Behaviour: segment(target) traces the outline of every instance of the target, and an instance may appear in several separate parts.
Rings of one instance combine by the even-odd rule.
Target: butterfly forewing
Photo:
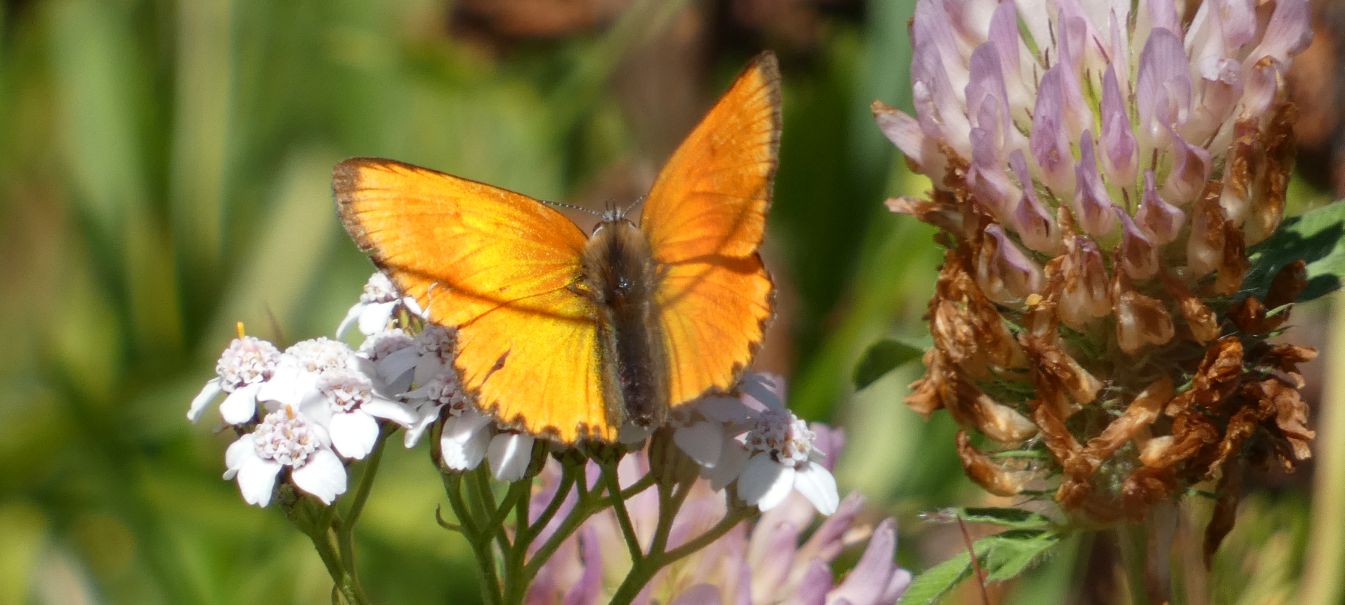
[[[694,399],[708,392],[729,390],[763,339],[764,326],[771,317],[772,282],[757,253],[763,237],[777,159],[780,122],[779,72],[774,55],[764,54],[750,64],[673,155],[658,176],[645,204],[641,220],[661,275],[655,296],[668,362],[669,401],[674,406]]]
[[[613,441],[617,430],[602,397],[593,302],[575,290],[586,235],[565,216],[525,195],[390,160],[352,159],[337,165],[332,183],[343,223],[362,249],[426,310],[431,321],[458,330],[458,353],[455,362],[465,388],[475,393],[482,408],[494,411],[505,422],[518,424],[530,432],[570,442],[584,436]]]

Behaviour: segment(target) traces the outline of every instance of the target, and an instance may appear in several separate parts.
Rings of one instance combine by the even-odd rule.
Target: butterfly
[[[670,411],[709,394],[729,392],[752,359],[773,314],[773,283],[759,255],[776,170],[781,116],[778,66],[774,55],[765,52],[750,63],[667,161],[644,199],[638,225],[622,212],[608,211],[590,235],[553,207],[520,193],[392,160],[355,157],[334,167],[333,191],[342,222],[357,244],[407,295],[415,298],[431,322],[457,330],[455,365],[464,388],[503,423],[567,444],[583,439],[614,442],[623,423],[652,428],[664,424]]]

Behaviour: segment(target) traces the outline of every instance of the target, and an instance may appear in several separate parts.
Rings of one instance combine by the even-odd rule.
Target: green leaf
[[[1269,238],[1253,247],[1250,254],[1251,268],[1243,290],[1260,296],[1279,270],[1288,263],[1302,258],[1307,264],[1308,286],[1299,298],[1299,302],[1306,302],[1339,289],[1345,272],[1345,211],[1345,203],[1332,203],[1306,213],[1286,219]]]
[[[984,539],[980,542],[991,542],[980,559],[989,581],[1002,581],[1014,578],[1024,572],[1060,541],[1060,536],[1052,531],[1040,530],[1011,530]]]
[[[1060,543],[1061,536],[1052,529],[1013,529],[977,540],[973,547],[988,582],[1004,581],[1016,577],[1037,563],[1054,547]],[[969,555],[963,552],[927,570],[915,578],[900,601],[904,605],[923,605],[936,603],[972,573],[972,567]]]
[[[954,513],[959,515],[965,523],[986,523],[998,525],[1013,529],[1048,529],[1056,526],[1050,518],[1040,514],[1015,508],[984,508],[971,507],[959,509],[952,509]]]
[[[896,368],[922,356],[925,349],[929,347],[928,343],[920,343],[890,339],[886,339],[871,346],[864,354],[855,369],[853,379],[857,389],[863,389],[879,379],[888,372]]]
[[[965,551],[949,559],[930,568],[916,577],[903,594],[900,601],[901,605],[927,605],[937,603],[940,598],[971,574],[970,557]]]

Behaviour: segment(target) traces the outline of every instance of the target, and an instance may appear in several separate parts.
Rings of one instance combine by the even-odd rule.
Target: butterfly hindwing
[[[763,237],[777,160],[780,125],[779,69],[773,55],[763,54],[743,71],[731,87],[680,146],[658,176],[645,203],[641,222],[662,275],[654,297],[668,359],[669,402],[674,406],[690,401],[708,392],[729,390],[752,357],[772,314],[772,282],[757,253]]]
[[[336,166],[332,185],[343,223],[358,243],[406,294],[414,297],[435,323],[457,329],[458,353],[455,362],[465,389],[475,394],[482,409],[493,410],[503,422],[518,424],[530,432],[570,443],[584,436],[613,441],[617,431],[602,399],[595,313],[592,301],[573,288],[580,274],[580,255],[587,237],[564,215],[526,196],[473,181],[394,161],[375,159],[351,159]]]

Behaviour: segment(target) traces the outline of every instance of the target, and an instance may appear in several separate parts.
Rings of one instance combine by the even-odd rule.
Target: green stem
[[[741,522],[756,515],[756,509],[751,507],[739,507],[729,513],[715,526],[704,533],[674,549],[668,551],[662,556],[664,565],[670,564],[706,547],[721,537]]]
[[[1317,461],[1313,479],[1312,506],[1310,522],[1311,532],[1308,542],[1299,602],[1308,605],[1322,605],[1340,603],[1345,593],[1345,549],[1340,548],[1345,539],[1345,518],[1340,514],[1345,508],[1345,483],[1339,479],[1345,475],[1345,309],[1337,296],[1333,301],[1326,360],[1323,372],[1325,379],[1318,423],[1319,436],[1313,445],[1314,455]]]
[[[522,603],[540,566],[529,566],[527,557],[528,551],[534,540],[543,532],[565,501],[574,485],[577,469],[583,469],[574,465],[563,465],[556,490],[536,521],[529,524],[531,494],[529,489],[519,489],[517,499],[513,504],[516,530],[514,544],[505,554],[505,604]],[[511,495],[517,487],[531,488],[533,479],[544,463],[546,454],[545,447],[536,447],[532,468],[537,472],[530,472],[527,477],[511,486]]]
[[[362,512],[370,493],[381,462],[387,437],[392,433],[385,427],[380,434],[372,452],[363,465],[363,470],[359,484],[345,515],[347,525],[353,528]]]
[[[441,474],[446,494],[457,518],[463,534],[472,549],[481,571],[482,594],[485,602],[491,605],[500,605],[503,601],[499,579],[496,572],[494,555],[490,548],[490,528],[481,528],[471,511],[461,492],[462,486],[462,474],[449,472]]]
[[[736,507],[730,509],[720,521],[710,529],[676,548],[666,551],[651,551],[647,556],[634,564],[625,579],[614,594],[610,603],[624,605],[632,602],[659,571],[665,567],[685,557],[706,547],[721,537],[742,521],[755,514],[755,509],[748,507]],[[664,518],[661,513],[660,522]]]
[[[555,494],[534,523],[526,526],[526,519],[520,530],[521,535],[526,531],[527,537],[524,543],[530,543],[541,533],[554,517],[559,510],[570,491],[574,486],[576,479],[575,467],[567,465],[562,468],[562,475]]]
[[[527,503],[528,499],[526,495],[516,503],[515,541],[512,546],[504,551],[504,602],[511,605],[516,604],[521,604],[526,597],[533,578],[527,575],[527,569],[525,565],[526,553],[531,539],[526,535],[527,521]],[[532,484],[530,478],[518,483]]]
[[[328,507],[323,516],[323,524],[331,528],[335,536],[339,549],[344,582],[348,584],[351,591],[360,597],[360,602],[367,600],[360,581],[355,559],[353,540],[354,527],[367,501],[379,467],[384,449],[383,445],[389,432],[384,428],[369,458],[365,461],[360,481],[347,512],[344,516],[335,515],[336,506]]]
[[[576,483],[580,496],[575,506],[569,513],[555,533],[547,539],[527,563],[525,569],[528,578],[534,577],[541,567],[554,553],[566,539],[578,529],[583,522],[603,508],[597,498],[590,495],[584,485],[583,477],[580,477]]]
[[[618,521],[633,563],[638,564],[644,557],[643,550],[623,499],[616,463],[608,462],[602,465],[601,472],[603,478],[606,483],[610,502]]]
[[[481,529],[485,530],[494,529],[494,538],[499,545],[502,552],[507,552],[510,547],[510,541],[503,523],[503,516],[497,516],[497,505],[495,501],[489,466],[483,461],[472,473],[472,479],[475,484],[475,492],[480,504],[485,521]]]
[[[349,572],[339,552],[334,533],[324,528],[314,527],[311,532],[305,531],[314,546],[334,583],[334,592],[344,598],[346,602],[361,605],[368,603],[368,599]]]
[[[650,553],[663,552],[666,548],[668,540],[670,536],[673,523],[677,514],[690,492],[694,476],[689,480],[685,480],[672,486],[670,494],[664,489],[660,490],[660,500],[659,519],[650,548]]]
[[[1130,602],[1134,605],[1150,605],[1148,585],[1148,551],[1147,526],[1143,524],[1127,524],[1116,529],[1117,538],[1126,572]]]
[[[643,492],[655,484],[656,478],[651,472],[642,477],[632,484],[621,491],[621,498],[627,500]]]

